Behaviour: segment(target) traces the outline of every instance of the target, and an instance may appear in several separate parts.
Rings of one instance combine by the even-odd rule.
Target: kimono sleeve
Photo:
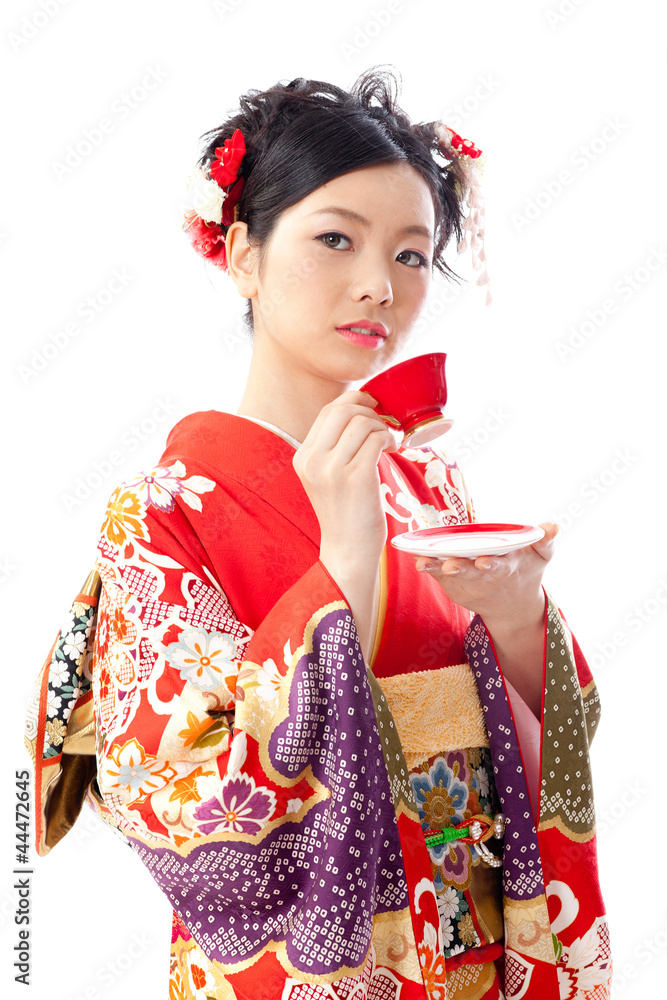
[[[258,790],[253,779],[229,795],[223,822],[223,786],[234,744],[233,773],[237,773],[249,749],[242,733],[234,743],[237,699],[245,699],[243,662],[253,631],[238,620],[227,597],[206,564],[205,556],[193,543],[193,531],[185,531],[179,508],[164,482],[162,491],[141,495],[140,477],[122,484],[111,497],[98,544],[97,570],[102,580],[98,609],[93,687],[97,727],[96,739],[98,782],[103,801],[122,832],[176,846],[226,826],[238,832],[255,832],[278,805],[274,791]],[[284,650],[281,661],[268,657],[252,675],[258,701],[268,707],[276,703],[286,667]],[[194,510],[200,495],[213,488],[213,481],[191,476],[189,483]],[[329,579],[328,597],[341,596]],[[296,802],[298,787],[288,794]]]
[[[151,476],[124,483],[111,497],[99,542],[98,571],[102,580],[93,673],[98,781],[105,806],[208,959],[227,974],[253,981],[239,996],[257,996],[255,985],[265,983],[265,996],[280,996],[285,976],[307,975],[309,983],[360,973],[368,956],[376,913],[400,922],[414,951],[438,909],[413,903],[402,862],[405,840],[410,839],[410,863],[415,869],[413,892],[429,862],[423,843],[412,844],[419,827],[416,806],[408,810],[410,788],[406,765],[400,771],[385,699],[365,663],[351,610],[319,559],[281,596],[254,632],[238,621],[191,528],[215,483],[200,476],[185,479],[185,468],[177,462],[163,476],[159,490]]]
[[[544,634],[545,638],[543,664],[546,688],[547,652],[555,640],[549,633],[549,615],[553,626],[557,627],[560,635],[559,643],[573,668],[573,675],[581,692],[585,714],[587,741],[590,745],[599,720],[600,710],[599,697],[590,668],[580,646],[568,625],[564,614],[548,591],[543,587],[545,598]],[[427,464],[425,475],[427,484],[438,488],[445,499],[452,496],[461,509],[465,508],[468,522],[473,523],[477,520],[473,501],[457,462],[450,460],[440,447],[431,445],[423,450],[434,456]],[[526,748],[535,740],[531,738],[525,740]],[[453,506],[450,499],[449,506]]]

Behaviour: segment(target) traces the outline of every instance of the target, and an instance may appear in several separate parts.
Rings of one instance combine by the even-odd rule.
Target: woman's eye
[[[413,267],[426,267],[430,266],[429,260],[421,253],[414,251],[404,251],[396,257],[398,259],[407,255],[411,255],[416,259],[416,263],[407,265]]]
[[[349,239],[342,234],[335,232],[328,232],[316,238],[321,240],[325,245],[335,249],[339,249],[339,244],[335,242],[330,242],[330,238],[334,241],[343,240],[347,240],[349,244]]]

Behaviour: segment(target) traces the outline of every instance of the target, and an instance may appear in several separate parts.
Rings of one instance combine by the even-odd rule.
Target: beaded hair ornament
[[[223,146],[215,148],[215,158],[209,161],[204,168],[197,167],[188,180],[187,193],[191,207],[185,213],[182,228],[188,235],[196,252],[226,272],[228,268],[225,244],[226,233],[232,223],[238,219],[238,210],[245,179],[238,176],[246,149],[244,137],[240,129],[236,129],[230,139],[225,140]],[[475,283],[480,286],[489,284],[484,246],[484,202],[480,183],[484,161],[482,153],[471,141],[464,139],[441,122],[434,126],[441,153],[449,161],[457,160],[463,169],[464,181],[455,186],[455,196],[469,208],[463,225],[464,233],[457,246],[458,254],[467,251],[469,238],[473,270],[482,271]],[[491,295],[487,286],[485,305],[491,305]]]

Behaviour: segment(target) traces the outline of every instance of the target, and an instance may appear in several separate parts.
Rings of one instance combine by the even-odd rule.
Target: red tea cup
[[[418,447],[439,436],[451,428],[453,421],[443,415],[447,399],[447,389],[445,373],[446,353],[431,353],[412,358],[393,366],[376,376],[361,387],[360,391],[368,392],[378,402],[375,410],[390,426],[403,431],[403,445]]]

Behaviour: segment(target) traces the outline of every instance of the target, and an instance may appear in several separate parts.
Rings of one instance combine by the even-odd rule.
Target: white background
[[[667,243],[664,185],[664,55],[659,5],[645,0],[571,0],[457,3],[416,0],[273,3],[268,0],[114,2],[38,0],[2,4],[0,35],[4,105],[0,258],[3,271],[3,531],[0,550],[5,642],[4,809],[0,912],[3,981],[14,988],[13,772],[30,765],[21,740],[25,703],[64,613],[89,571],[107,497],[120,479],[159,458],[171,425],[194,409],[236,410],[250,356],[239,329],[244,302],[224,274],[211,274],[180,231],[185,183],[199,152],[198,137],[234,111],[239,94],[303,75],[347,87],[371,64],[393,64],[403,76],[402,105],[414,121],[444,120],[484,150],[488,262],[494,300],[486,309],[481,288],[436,285],[425,328],[409,352],[447,351],[453,428],[441,444],[460,461],[481,520],[560,521],[561,534],[545,579],[589,658],[602,697],[603,720],[592,750],[598,816],[600,868],[618,974],[617,997],[663,996],[667,953],[664,839],[664,656],[660,639],[667,597],[663,507],[665,326],[659,305]],[[32,996],[57,1000],[166,997],[171,910],[139,860],[90,814],[44,860],[32,855]],[[105,117],[113,123],[100,142],[58,177],[57,166]],[[107,305],[100,305],[114,270],[125,273],[127,284]],[[101,309],[89,323],[80,310],[90,295]],[[88,479],[89,495],[72,503],[71,496]],[[61,332],[74,321],[79,331],[67,341]]]

